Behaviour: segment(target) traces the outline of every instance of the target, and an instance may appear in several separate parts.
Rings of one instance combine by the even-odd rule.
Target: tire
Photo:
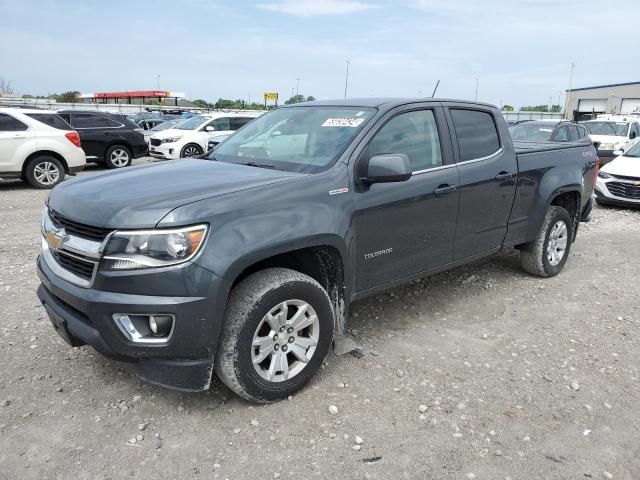
[[[333,339],[334,321],[333,307],[327,294],[320,284],[310,277],[294,270],[282,268],[270,268],[258,272],[243,280],[231,293],[226,313],[226,318],[215,362],[215,371],[220,380],[239,396],[256,403],[267,403],[283,399],[303,388],[320,368],[330,348]],[[291,325],[281,332],[283,317],[281,305],[287,301],[287,311],[285,325]],[[309,325],[296,331],[290,326],[296,323],[300,326]],[[278,363],[286,358],[286,375],[283,363]],[[260,339],[258,347],[255,339]]]
[[[548,210],[536,239],[523,247],[520,253],[521,265],[526,272],[541,277],[553,277],[561,271],[568,258],[573,237],[573,229],[570,215],[566,209],[556,206],[550,206]]]
[[[203,151],[201,147],[199,145],[191,143],[184,146],[181,152],[180,158],[188,158],[195,157],[201,155],[202,155]]]
[[[51,189],[65,178],[65,170],[63,165],[57,158],[46,155],[41,155],[30,160],[25,169],[25,178],[32,187],[40,189]]]
[[[132,160],[132,156],[131,152],[129,148],[123,145],[114,145],[109,147],[105,153],[105,163],[106,167],[110,169],[114,169],[123,168],[131,165]]]

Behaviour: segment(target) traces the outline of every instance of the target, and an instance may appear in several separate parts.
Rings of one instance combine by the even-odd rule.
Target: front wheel
[[[568,257],[573,237],[573,229],[570,215],[565,208],[550,205],[536,239],[523,247],[520,252],[521,264],[524,270],[533,275],[544,277],[551,277],[557,275],[562,269]]]
[[[201,147],[195,144],[188,144],[183,148],[181,153],[181,157],[184,158],[196,157],[202,154],[203,152]]]
[[[286,398],[304,387],[320,368],[330,348],[333,336],[334,324],[333,308],[326,291],[312,278],[299,272],[283,268],[270,268],[256,273],[243,280],[232,292],[228,304],[225,324],[215,362],[215,370],[219,378],[235,393],[248,400],[261,403],[268,403]]]

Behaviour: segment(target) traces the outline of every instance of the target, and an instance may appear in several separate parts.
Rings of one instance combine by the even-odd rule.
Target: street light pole
[[[300,95],[299,94],[299,88],[300,78],[297,78],[296,81],[297,82],[296,87],[296,96]]]
[[[478,97],[479,80],[480,79],[476,78],[476,82],[475,95],[475,101],[477,101]]]
[[[571,93],[574,74],[575,65],[576,65],[573,61],[571,64],[570,78],[569,81],[569,88],[568,88],[566,97],[565,102],[565,112],[564,114],[566,119],[569,119],[569,114],[568,109],[569,109]]]
[[[346,71],[345,84],[344,97],[346,100],[347,96],[348,84],[349,73],[349,69],[350,61],[348,60],[346,60]]]

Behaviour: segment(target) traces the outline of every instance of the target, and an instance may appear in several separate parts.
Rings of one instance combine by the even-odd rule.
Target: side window
[[[248,117],[231,117],[229,120],[230,126],[230,130],[234,130],[233,131],[237,130],[252,120],[254,118]]]
[[[574,125],[570,125],[567,127],[569,131],[569,141],[575,141],[579,140],[580,136],[577,129]]]
[[[634,123],[632,124],[632,128],[631,130],[632,134],[636,134],[635,135],[631,135],[635,138],[639,137],[640,135],[640,127],[638,123]]]
[[[398,153],[408,155],[413,172],[436,167],[442,165],[442,157],[436,122],[432,110],[421,110],[399,114],[384,125],[371,141],[368,147],[368,157],[381,154]]]
[[[28,116],[36,120],[54,128],[61,130],[71,130],[70,125],[60,116],[56,114],[42,114],[38,113],[36,114],[25,114]]]
[[[230,130],[229,120],[228,116],[223,118],[219,118],[212,121],[207,124],[206,126],[210,126],[214,127],[215,131],[226,131]]]
[[[567,127],[563,126],[559,128],[558,128],[555,133],[552,139],[552,141],[557,142],[567,142],[569,138],[568,133]]]
[[[474,110],[460,109],[450,109],[459,148],[460,152],[460,161],[465,161],[487,157],[493,155],[500,149],[500,141],[496,126],[492,115],[488,112]]]
[[[581,126],[576,127],[578,128],[579,134],[581,139],[587,138],[588,136],[588,134],[585,127]]]
[[[0,132],[11,132],[26,131],[29,127],[13,117],[9,115],[0,113]]]
[[[120,124],[105,117],[99,115],[85,114],[71,114],[71,123],[73,127],[78,128],[111,128],[120,126]]]

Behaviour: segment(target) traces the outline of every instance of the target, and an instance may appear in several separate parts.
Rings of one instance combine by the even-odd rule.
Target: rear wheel
[[[524,270],[533,275],[544,277],[551,277],[557,275],[562,269],[568,257],[573,237],[572,219],[566,209],[556,206],[550,206],[536,239],[523,247],[520,252],[521,264]]]
[[[123,168],[130,165],[132,160],[131,154],[128,148],[122,145],[115,145],[106,150],[105,157],[105,165],[110,169]]]
[[[25,175],[26,179],[31,186],[40,189],[50,189],[59,183],[64,179],[65,173],[64,167],[60,161],[54,157],[43,155],[30,160],[25,169]]]
[[[215,370],[219,378],[233,391],[244,398],[255,402],[266,403],[286,398],[303,387],[320,368],[329,350],[333,336],[333,309],[327,293],[314,279],[297,271],[281,268],[272,268],[255,273],[243,281],[232,291],[227,309],[225,325],[215,362]]]

